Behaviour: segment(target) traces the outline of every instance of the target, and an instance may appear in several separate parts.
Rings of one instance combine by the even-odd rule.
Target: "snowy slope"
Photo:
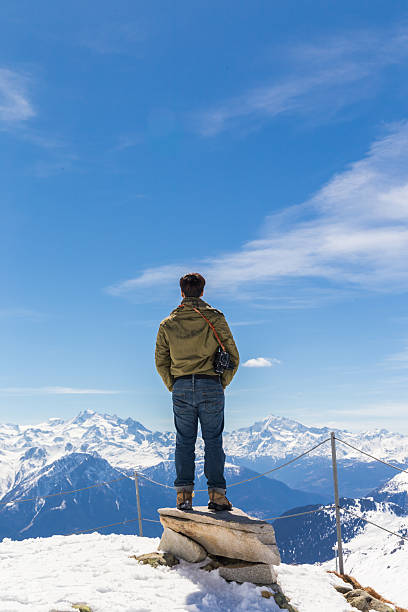
[[[83,530],[105,525],[115,525],[104,529],[102,533],[133,533],[137,523],[121,525],[114,524],[136,517],[135,483],[121,470],[117,470],[101,457],[84,453],[71,453],[27,476],[4,496],[0,503],[0,540],[5,537],[19,539],[69,534],[78,529]],[[256,516],[263,517],[276,516],[294,505],[322,502],[314,495],[291,489],[282,482],[261,476],[252,482],[250,487],[238,487],[233,489],[231,498],[235,505]],[[168,461],[146,469],[145,473],[154,480],[167,484],[169,488],[160,487],[145,479],[139,480],[142,513],[143,517],[157,520],[157,508],[175,504],[175,493],[172,487],[175,476],[174,462]],[[206,505],[208,498],[202,461],[197,461],[195,505]],[[227,464],[225,470],[226,482],[238,482],[257,475],[244,467]],[[161,532],[160,526],[146,521],[144,525],[144,535],[156,536]],[[93,485],[102,482],[111,482],[98,488]],[[17,502],[23,499],[31,500],[26,502]],[[75,490],[73,494],[67,492]]]
[[[374,499],[378,501],[390,501],[396,503],[408,512],[408,473],[403,472],[396,475],[382,486],[377,489],[371,494]]]
[[[4,497],[0,506],[0,540],[5,537],[16,539],[72,533],[77,530],[86,530],[102,525],[133,519],[136,515],[134,483],[129,479],[122,479],[123,474],[111,467],[107,461],[101,458],[82,453],[72,453],[44,467],[32,476],[28,476]],[[173,496],[166,490],[161,500],[169,502]],[[148,499],[145,494],[142,499],[143,503],[144,516],[149,517],[145,510]],[[135,527],[134,522],[123,527],[122,532],[130,534],[129,527]],[[94,483],[113,481],[109,485],[94,487]],[[112,526],[109,531],[120,534],[117,526]],[[28,499],[33,501],[14,503],[13,500]],[[74,494],[63,493],[71,490],[77,490]]]
[[[344,546],[344,571],[356,578],[364,587],[371,586],[384,597],[403,607],[408,608],[408,589],[406,580],[408,569],[408,542],[385,532],[372,525],[366,524],[362,530]],[[400,534],[408,538],[408,517],[385,512],[365,512],[366,518],[390,530]],[[327,569],[335,569],[335,561],[331,560],[321,566]]]
[[[138,564],[130,555],[151,552],[157,548],[158,539],[141,538],[134,536],[93,534],[66,537],[60,536],[44,539],[33,539],[22,542],[3,541],[0,545],[0,561],[2,569],[2,588],[0,592],[0,608],[2,612],[48,612],[53,609],[70,611],[72,602],[87,602],[95,612],[110,612],[117,609],[122,612],[173,611],[198,612],[202,611],[245,612],[265,611],[280,612],[273,599],[266,599],[261,596],[262,588],[248,583],[241,585],[225,582],[216,571],[210,573],[201,571],[198,564],[192,565],[182,563],[175,568],[153,568]],[[281,565],[278,579],[300,612],[348,612],[352,609],[332,585],[341,581],[320,568],[309,566],[294,567]]]
[[[0,497],[31,474],[71,452],[97,453],[116,468],[138,469],[156,465],[173,457],[175,438],[174,432],[152,432],[135,420],[86,411],[67,421],[55,418],[37,425],[0,425]],[[239,463],[259,472],[269,469],[275,465],[306,450],[329,436],[329,429],[323,428],[307,427],[295,421],[281,417],[270,416],[251,427],[225,434],[225,449],[232,462]],[[386,480],[388,468],[379,464],[367,464],[368,459],[345,446],[338,444],[339,461],[344,463],[342,494],[355,497],[367,493]],[[284,480],[289,486],[323,494],[330,492],[330,450],[327,444],[318,449],[310,456],[279,473],[279,478]],[[383,430],[371,432],[353,433],[345,431],[337,431],[338,436],[380,458],[402,465],[408,463],[408,436]],[[360,466],[369,466],[363,480]],[[202,443],[198,443],[198,457],[202,452]],[[359,486],[369,488],[360,492]],[[317,470],[321,476],[316,477]]]
[[[288,563],[310,563],[323,562],[333,557],[333,548],[337,541],[336,523],[334,506],[329,507],[323,507],[317,512],[296,517],[278,520],[274,522],[274,527],[278,544],[280,549],[282,560]],[[354,499],[342,498],[340,502],[341,507],[347,509],[357,515],[382,524],[388,520],[393,524],[395,517],[407,520],[407,513],[399,506],[391,502],[378,502],[371,498]],[[360,519],[344,511],[341,518],[343,542],[348,542],[364,529],[366,524]],[[290,509],[289,514],[298,513],[318,508],[317,505]]]

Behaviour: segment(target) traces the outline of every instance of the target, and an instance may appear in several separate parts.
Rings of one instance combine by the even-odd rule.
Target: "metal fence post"
[[[335,433],[331,431],[331,444],[332,456],[333,478],[336,517],[338,552],[339,569],[339,573],[343,575],[344,573],[343,557],[342,544],[341,531],[340,512],[339,499],[338,484],[337,463],[336,456]]]
[[[138,515],[139,533],[140,536],[143,536],[142,519],[141,515],[140,496],[139,488],[138,477],[137,471],[134,472],[135,488],[136,492],[137,508]]]

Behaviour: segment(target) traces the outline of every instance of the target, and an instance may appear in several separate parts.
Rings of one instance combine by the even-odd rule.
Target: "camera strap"
[[[226,352],[226,350],[218,335],[218,334],[213,324],[202,314],[200,310],[192,306],[193,310],[202,316],[203,318],[208,324],[212,330],[219,344],[224,352]],[[180,307],[184,307],[184,304],[180,304],[179,308]]]

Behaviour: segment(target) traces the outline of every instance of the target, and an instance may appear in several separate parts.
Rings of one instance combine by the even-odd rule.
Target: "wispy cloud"
[[[120,296],[121,295],[128,294],[136,290],[141,289],[150,288],[154,285],[166,284],[170,279],[173,281],[179,278],[185,273],[186,267],[185,265],[171,264],[173,265],[158,266],[160,267],[146,269],[137,277],[132,279],[121,281],[106,288],[106,291],[112,295]]]
[[[403,350],[388,356],[386,360],[387,364],[389,365],[394,369],[403,369],[408,368],[408,346]]]
[[[325,120],[356,101],[373,95],[377,92],[382,74],[387,67],[405,61],[408,56],[408,29],[402,27],[397,30],[389,31],[359,31],[343,36],[321,41],[319,45],[300,45],[293,47],[290,52],[282,49],[278,56],[285,55],[291,65],[287,76],[273,81],[266,79],[265,83],[252,88],[243,93],[219,103],[209,109],[196,113],[195,118],[196,129],[201,135],[209,137],[242,124],[256,126],[264,121],[285,113],[307,113],[309,120],[312,114],[315,120]]]
[[[0,122],[4,124],[13,124],[30,119],[36,114],[28,95],[29,83],[29,78],[28,76],[6,68],[0,68]]]
[[[272,367],[281,363],[280,359],[272,358],[259,357],[255,358],[252,358],[243,363],[243,367],[255,368],[259,368]]]
[[[0,388],[0,394],[5,395],[20,395],[24,396],[41,395],[111,395],[120,393],[119,391],[100,389],[72,388],[70,387],[51,386],[47,387],[10,387]]]
[[[36,118],[38,114],[31,100],[31,90],[36,82],[32,75],[0,66],[0,131],[7,131],[20,139],[44,150],[47,155],[47,159],[39,159],[36,155],[36,160],[30,171],[39,178],[47,178],[63,171],[71,169],[77,158],[74,154],[70,153],[67,142],[62,137],[46,133],[36,127],[31,120]]]
[[[207,277],[207,286],[221,292],[233,293],[235,297],[252,298],[261,296],[266,308],[270,299],[272,307],[276,307],[274,300],[279,299],[278,288],[283,287],[286,295],[293,293],[304,302],[303,290],[307,287],[318,294],[364,290],[395,292],[408,290],[408,165],[408,122],[396,126],[381,139],[373,144],[364,158],[354,163],[345,171],[336,175],[309,200],[266,219],[262,238],[247,243],[235,252],[225,253],[200,262],[160,266],[146,270],[136,277],[113,285],[107,290],[114,295],[131,295],[137,299],[149,292],[152,300],[151,288],[159,283],[164,287],[172,285],[178,277],[189,269],[198,269]],[[271,284],[274,290],[272,296],[267,289]]]

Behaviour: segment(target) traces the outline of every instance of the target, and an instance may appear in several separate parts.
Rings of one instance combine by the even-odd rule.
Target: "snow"
[[[23,479],[68,453],[75,452],[97,453],[117,469],[145,469],[173,458],[175,439],[175,432],[153,432],[131,418],[124,419],[114,415],[100,414],[93,411],[84,411],[74,418],[66,421],[58,418],[51,418],[47,422],[34,425],[0,424],[0,498]],[[308,427],[288,418],[269,416],[253,426],[224,434],[224,446],[228,456],[253,461],[265,457],[272,457],[278,461],[300,453],[330,436],[329,428]],[[359,448],[384,460],[405,464],[408,459],[408,436],[383,430],[359,433],[336,430],[336,435]],[[370,459],[339,443],[337,448],[338,458],[369,462]],[[329,445],[325,444],[312,453],[317,457],[328,457]],[[201,439],[197,446],[197,455],[202,456],[203,445]]]
[[[282,564],[278,569],[278,579],[284,593],[290,599],[290,603],[298,608],[299,612],[314,612],[318,611],[331,612],[346,612],[350,610],[354,610],[342,595],[334,589],[334,585],[340,585],[344,586],[344,582],[332,574],[329,574],[317,566],[306,565],[288,565]]]
[[[408,492],[408,473],[406,472],[399,473],[388,481],[380,488],[378,490],[378,494],[387,493],[391,495],[399,493],[404,493]]]
[[[280,610],[272,598],[267,600],[261,596],[261,591],[267,588],[248,584],[227,583],[219,576],[217,571],[205,572],[199,569],[200,564],[191,565],[183,562],[175,568],[160,567],[155,568],[137,563],[131,556],[156,551],[159,540],[131,535],[104,535],[94,534],[31,539],[20,542],[5,539],[0,545],[0,560],[2,571],[2,588],[0,592],[0,608],[2,612],[49,612],[53,608],[60,611],[70,611],[72,603],[84,602],[91,606],[94,612],[106,612],[119,609],[123,612],[171,611],[186,611],[190,612],[211,611],[235,612],[262,611],[276,612]],[[333,585],[338,579],[321,568],[314,566],[290,566],[282,564],[278,569],[279,580],[285,592],[300,612],[315,612],[320,609],[329,612],[345,612],[352,609],[343,597],[336,592]]]
[[[365,587],[370,586],[385,598],[390,600],[400,607],[408,607],[408,591],[406,580],[408,565],[408,542],[381,530],[372,525],[367,524],[364,530],[343,546],[345,572],[357,579],[360,584]],[[408,527],[408,516],[397,516],[388,512],[367,512],[363,514],[367,519],[396,533],[401,532],[407,537]],[[325,569],[334,569],[334,561],[325,562],[321,567]]]

